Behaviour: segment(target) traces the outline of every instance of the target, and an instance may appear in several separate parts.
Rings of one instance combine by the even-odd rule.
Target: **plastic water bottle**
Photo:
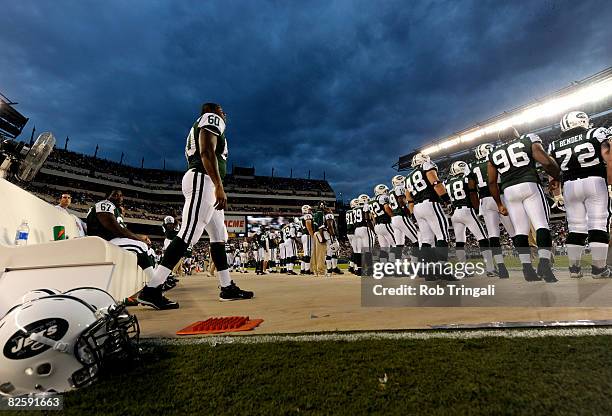
[[[21,225],[16,229],[15,245],[19,246],[22,245],[27,245],[27,242],[29,235],[30,228],[29,228],[27,220],[23,219]]]

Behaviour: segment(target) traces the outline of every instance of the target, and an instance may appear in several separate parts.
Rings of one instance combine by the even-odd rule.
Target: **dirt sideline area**
[[[572,321],[581,320],[612,320],[612,308],[590,307],[586,308],[526,307],[361,307],[361,279],[347,273],[343,276],[323,277],[290,276],[279,274],[256,276],[252,272],[245,274],[233,273],[232,277],[241,288],[255,291],[255,298],[247,301],[218,302],[218,282],[216,278],[198,274],[182,278],[178,286],[165,295],[181,304],[178,310],[158,311],[142,306],[129,308],[137,316],[141,325],[142,338],[158,338],[177,337],[176,332],[194,322],[222,316],[246,316],[264,319],[263,323],[253,331],[236,332],[235,335],[279,334],[296,333],[422,329],[453,324],[478,324],[496,322]],[[528,283],[523,281],[520,273],[512,273],[512,278],[502,283],[515,285],[529,292],[546,283]],[[561,282],[554,285],[576,285],[575,280],[570,280],[566,272],[558,272]],[[593,279],[585,278],[580,284],[592,284]],[[606,290],[612,290],[612,285],[606,285]]]

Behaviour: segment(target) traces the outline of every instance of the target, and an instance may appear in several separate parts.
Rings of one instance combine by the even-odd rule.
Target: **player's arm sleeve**
[[[525,137],[530,140],[532,144],[538,143],[542,143],[542,141],[540,137],[536,134],[529,133],[531,134],[526,134]]]
[[[198,122],[198,127],[202,128],[218,136],[223,134],[226,126],[224,120],[218,115],[214,113],[204,113],[200,118]]]

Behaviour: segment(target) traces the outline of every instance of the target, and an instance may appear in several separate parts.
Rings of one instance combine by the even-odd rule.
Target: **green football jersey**
[[[406,190],[404,186],[395,186],[389,194],[389,204],[395,216],[405,216],[405,212],[400,204],[400,198],[405,198],[405,195]],[[401,201],[405,203],[405,199]]]
[[[313,215],[313,220],[315,232],[320,227],[325,224],[324,219],[324,215],[323,211],[319,210],[316,210]]]
[[[429,170],[437,170],[435,163],[428,161],[414,169],[406,178],[406,188],[410,193],[415,204],[428,200],[435,202],[440,201],[433,187],[429,182],[426,175]]]
[[[482,159],[471,163],[470,166],[470,171],[473,175],[476,182],[477,187],[480,198],[491,197],[490,191],[488,185],[488,173],[487,169],[488,163],[488,159]]]
[[[559,139],[555,140],[549,145],[548,152],[558,163],[562,172],[562,177],[564,182],[592,176],[606,178],[606,173],[605,162],[601,153],[601,144],[610,139],[608,130],[604,128],[594,128],[577,132],[562,133]]]
[[[541,143],[540,137],[534,134],[526,134],[515,140],[497,147],[489,154],[489,161],[496,167],[500,180],[500,188],[502,192],[508,187],[522,183],[529,182],[539,183],[539,178],[537,174],[532,152],[532,145],[536,143]]]
[[[444,183],[448,194],[451,200],[452,204],[455,208],[466,207],[472,207],[469,195],[469,190],[468,186],[469,178],[468,176],[459,175],[450,177]]]
[[[87,234],[90,236],[97,236],[109,241],[116,237],[116,236],[103,226],[97,217],[97,213],[110,213],[115,217],[120,226],[124,227],[126,226],[120,211],[113,203],[108,200],[103,200],[92,206],[88,212],[86,219],[87,227]]]
[[[387,224],[391,223],[391,218],[384,209],[384,205],[389,204],[389,195],[384,194],[374,197],[370,202],[370,206],[376,218],[376,224]]]
[[[228,148],[225,133],[225,123],[221,117],[213,113],[206,113],[198,118],[194,123],[186,139],[185,155],[188,163],[188,169],[194,169],[198,172],[206,173],[200,153],[199,135],[202,128],[205,129],[218,136],[216,148],[215,152],[217,160],[219,172],[221,179],[225,178],[227,167]]]
[[[348,209],[345,214],[345,218],[347,230],[347,234],[354,234],[355,230],[355,222],[353,209]]]

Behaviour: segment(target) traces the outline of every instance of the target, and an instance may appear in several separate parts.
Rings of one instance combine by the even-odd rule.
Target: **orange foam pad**
[[[204,321],[198,321],[176,332],[177,335],[217,334],[219,333],[245,331],[251,330],[260,325],[263,321],[263,319],[249,319],[249,317],[234,316],[230,317],[210,318]]]

